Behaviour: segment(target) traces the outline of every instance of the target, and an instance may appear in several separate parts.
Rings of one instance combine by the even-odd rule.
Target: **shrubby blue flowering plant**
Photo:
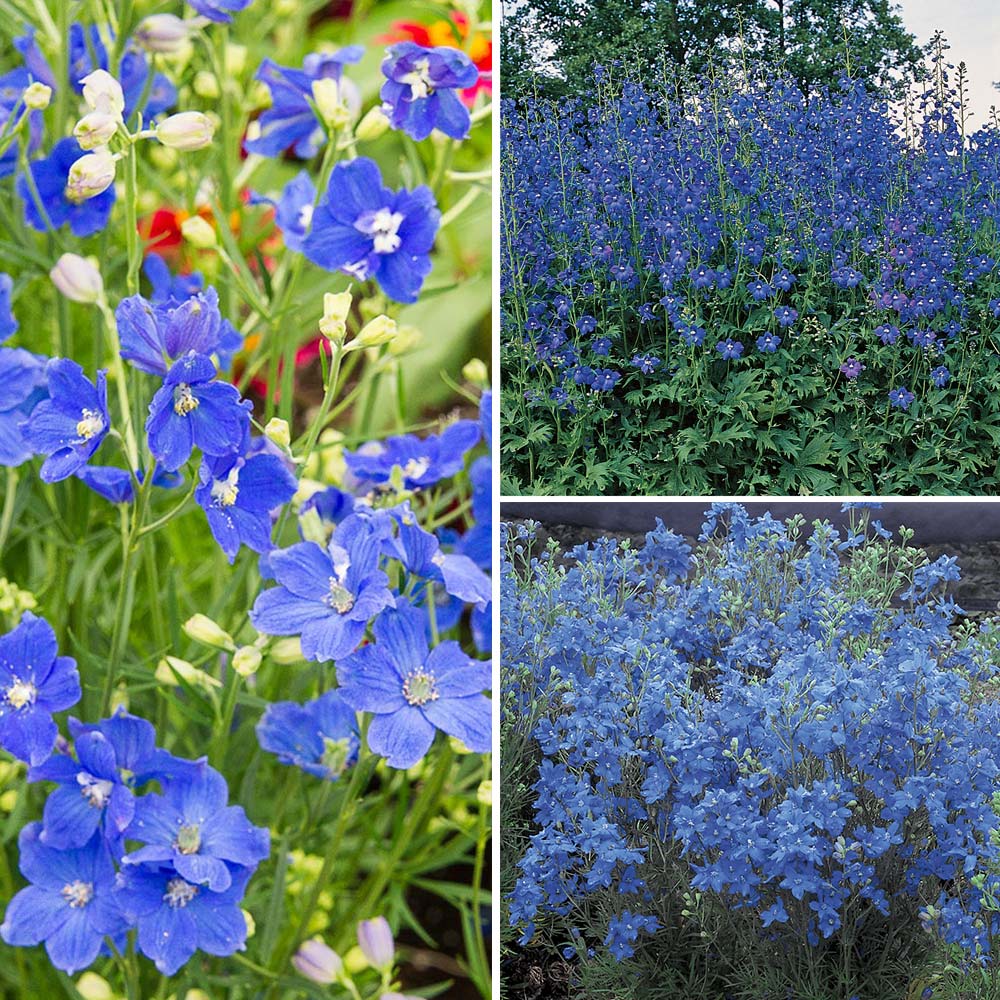
[[[751,518],[739,505],[717,504],[708,512],[697,550],[659,525],[637,550],[608,539],[572,550],[563,566],[532,553],[530,528],[508,529],[501,592],[506,661],[502,708],[506,740],[531,739],[540,754],[533,790],[533,836],[524,842],[508,913],[527,943],[539,935],[569,941],[572,954],[605,948],[618,961],[666,954],[747,998],[822,982],[829,995],[894,995],[899,987],[885,951],[905,957],[906,979],[941,942],[957,947],[971,964],[989,965],[997,923],[991,895],[1000,870],[993,794],[1000,761],[995,740],[998,707],[988,693],[998,666],[994,623],[954,625],[958,610],[947,589],[959,574],[953,558],[934,560],[890,535],[868,510],[854,510],[846,533],[818,521],[804,534],[804,519]]]
[[[477,995],[490,996],[489,932],[491,563],[490,369],[481,360],[490,337],[489,255],[490,93],[479,77],[489,45],[489,4],[465,3],[434,26],[429,92],[412,109],[422,126],[393,129],[379,93],[389,47],[418,21],[388,25],[367,8],[203,0],[170,11],[119,0],[87,5],[44,0],[3,10],[13,42],[0,64],[0,162],[5,246],[0,285],[0,804],[4,817],[0,941],[4,988],[18,995],[182,996],[196,985],[220,1000],[266,993],[283,1000],[335,983],[355,1000],[406,997],[410,988],[439,990],[408,958],[431,904],[450,926],[439,946]],[[356,682],[370,650],[373,673],[398,695],[372,705]],[[439,892],[433,903],[413,901],[416,872]],[[341,961],[361,922],[362,960]]]

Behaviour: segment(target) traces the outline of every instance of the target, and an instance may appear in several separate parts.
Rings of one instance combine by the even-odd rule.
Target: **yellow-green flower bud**
[[[234,639],[217,623],[203,614],[197,613],[184,623],[183,630],[188,637],[201,644],[231,652],[235,651],[236,647]]]
[[[241,646],[233,655],[232,664],[234,669],[241,677],[249,677],[256,673],[260,666],[262,661],[261,651],[253,646]]]
[[[155,135],[159,142],[168,147],[184,152],[199,150],[211,144],[215,129],[215,123],[207,115],[200,112],[188,111],[172,115],[156,126]]]
[[[217,245],[217,237],[214,227],[200,215],[194,215],[184,220],[181,224],[181,232],[184,239],[197,249],[209,249]]]
[[[348,291],[337,293],[324,293],[323,315],[319,323],[319,327],[322,334],[335,343],[342,343],[346,335],[346,321],[351,311],[352,294]]]
[[[50,105],[52,94],[52,89],[44,84],[37,81],[30,84],[24,91],[22,95],[22,99],[29,110],[44,110]]]
[[[372,108],[362,117],[355,130],[355,136],[359,141],[366,142],[374,141],[386,133],[390,126],[389,119],[380,105]]]
[[[398,330],[396,322],[387,316],[382,314],[369,321],[359,332],[349,345],[350,349],[361,349],[379,346],[392,340],[397,334]]]
[[[264,433],[266,437],[279,447],[287,451],[290,447],[291,441],[289,423],[285,420],[278,417],[273,417],[268,422],[264,429]]]

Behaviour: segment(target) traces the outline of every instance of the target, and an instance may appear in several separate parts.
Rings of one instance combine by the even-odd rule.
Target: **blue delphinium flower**
[[[117,881],[113,897],[131,924],[137,928],[138,949],[151,960],[163,975],[172,976],[199,950],[211,955],[227,956],[244,949],[248,931],[245,917],[240,907],[247,883],[254,871],[252,867],[227,865],[231,880],[227,889],[216,892],[203,885],[187,880],[170,865],[144,864],[124,867]]]
[[[613,369],[599,369],[594,373],[594,377],[591,383],[591,388],[600,392],[607,392],[612,390],[621,378],[621,374],[617,371]]]
[[[207,455],[220,456],[237,452],[245,445],[249,432],[249,413],[253,404],[241,399],[236,387],[226,382],[215,380],[216,370],[211,358],[191,352],[174,363],[150,404],[146,428],[151,453],[167,471],[175,471],[188,460],[194,447],[198,447]]]
[[[490,663],[471,659],[456,642],[447,640],[430,650],[426,636],[425,615],[401,598],[396,607],[381,614],[372,626],[376,642],[337,662],[338,685],[344,700],[356,710],[374,713],[367,735],[370,750],[385,757],[390,767],[410,768],[430,750],[437,729],[461,740],[471,751],[486,752],[491,746],[490,700],[482,693],[491,686]]]
[[[724,360],[737,359],[743,354],[744,347],[741,342],[730,339],[726,339],[725,341],[721,341],[716,345],[716,349],[720,354]]]
[[[190,0],[192,6],[197,12],[210,20],[221,23],[229,23],[232,19],[232,14],[242,11],[249,7],[253,0]]]
[[[72,475],[86,464],[99,447],[111,426],[107,402],[106,371],[97,371],[96,385],[88,380],[79,364],[69,359],[51,359],[45,367],[49,398],[43,400],[32,410],[26,429],[26,437],[36,453],[48,456],[40,471],[40,476],[44,482],[57,482]]]
[[[312,84],[319,79],[333,79],[339,84],[341,99],[350,106],[360,109],[360,96],[355,86],[343,75],[345,66],[360,61],[365,51],[362,46],[348,46],[332,53],[314,53],[306,56],[301,70],[281,66],[268,59],[263,61],[255,77],[270,89],[272,104],[257,120],[260,132],[256,137],[246,139],[244,145],[249,152],[275,157],[280,156],[290,149],[299,159],[311,159],[326,142],[326,131],[316,115],[313,101]]]
[[[391,46],[381,67],[386,80],[381,89],[380,95],[392,126],[405,132],[418,142],[426,139],[435,128],[454,139],[465,139],[471,127],[470,114],[457,92],[475,85],[479,76],[478,69],[466,53],[453,47],[426,48],[411,41],[404,41]]]
[[[857,378],[866,366],[857,359],[852,357],[848,359],[839,366],[839,371],[849,380],[853,380]]]
[[[793,308],[786,306],[780,306],[774,309],[774,315],[780,327],[788,327],[792,325],[798,317],[797,311]]]
[[[937,387],[942,388],[947,385],[951,378],[951,374],[948,368],[942,365],[934,368],[930,373],[931,379]]]
[[[51,714],[70,708],[79,701],[81,694],[80,680],[75,661],[69,657],[58,656],[56,636],[51,626],[44,620],[26,611],[18,626],[10,632],[0,636],[0,745],[14,756],[33,765],[41,764],[50,754],[57,736],[57,728]]]
[[[305,542],[269,554],[269,565],[279,586],[264,591],[258,596],[250,613],[251,621],[260,632],[273,635],[300,635],[303,654],[307,659],[317,661],[340,658],[353,650],[363,638],[368,621],[393,602],[386,575],[378,567],[383,535],[369,518],[354,514],[340,522],[326,549],[313,542]]]
[[[383,186],[379,167],[371,159],[359,158],[346,163],[338,163],[332,173],[327,191],[312,216],[312,227],[302,246],[302,252],[312,262],[330,271],[340,270],[361,281],[374,278],[388,297],[403,303],[415,302],[424,280],[431,269],[430,254],[441,217],[430,188],[422,184],[411,192],[405,189],[395,192]]]
[[[172,865],[183,879],[197,886],[206,885],[213,893],[228,890],[233,880],[233,866],[254,866],[269,856],[269,830],[251,825],[241,806],[228,806],[228,788],[222,775],[202,760],[188,767],[174,780],[167,781],[163,794],[148,793],[135,800],[134,818],[126,832],[127,839],[142,842],[145,846],[124,855],[122,865],[147,864]]]
[[[11,302],[13,282],[10,276],[6,274],[0,274],[0,343],[4,342],[17,331],[19,325],[12,311]]]
[[[906,410],[915,398],[914,394],[905,387],[900,387],[890,391],[888,395],[891,406]]]
[[[431,435],[421,438],[411,435],[392,436],[382,441],[365,444],[357,452],[345,451],[344,456],[348,469],[360,479],[377,483],[388,482],[396,465],[402,470],[404,485],[408,490],[429,487],[461,470],[465,455],[479,441],[480,429],[476,422],[469,420],[459,420],[445,429],[440,435]]]
[[[643,354],[636,354],[632,359],[631,364],[638,369],[644,374],[652,374],[662,363],[661,359],[648,352]]]
[[[8,945],[31,946],[44,942],[51,964],[69,975],[90,965],[98,957],[105,935],[122,942],[127,925],[113,895],[115,876],[113,863],[106,844],[96,835],[80,848],[57,850],[40,842],[41,823],[30,823],[23,828],[19,837],[19,868],[30,884],[15,895],[7,906],[0,935]]]
[[[780,337],[773,333],[768,332],[757,339],[757,349],[763,353],[775,353],[782,342]]]
[[[339,691],[332,690],[302,705],[292,702],[276,702],[269,705],[256,728],[258,742],[263,749],[276,755],[283,764],[294,766],[323,779],[335,780],[357,760],[359,745],[358,725],[355,712],[344,700]]]
[[[316,196],[315,187],[308,173],[303,171],[285,185],[281,197],[275,205],[275,220],[282,233],[286,246],[290,249],[300,253],[311,224]]]
[[[0,133],[6,134],[20,118],[24,112],[23,93],[31,82],[31,76],[25,68],[20,67],[0,76]],[[18,161],[20,139],[12,142],[0,156],[0,178],[9,176],[15,172]],[[40,144],[42,133],[42,112],[32,110],[28,115],[29,141],[29,152],[33,152]]]
[[[104,229],[115,201],[114,184],[95,197],[79,201],[71,200],[67,193],[67,183],[71,166],[85,154],[74,138],[67,137],[56,143],[48,157],[31,163],[29,168],[46,216],[40,212],[26,178],[22,175],[17,178],[17,191],[24,204],[24,216],[26,224],[43,233],[49,229],[46,219],[57,230],[68,224],[73,235],[82,238]]]
[[[76,477],[100,496],[115,504],[130,503],[134,500],[133,476],[125,469],[109,466],[98,466],[88,465],[76,471]],[[180,474],[168,472],[157,466],[154,467],[153,484],[162,488],[175,488],[184,481]],[[135,478],[141,483],[145,477],[141,469],[135,473]]]
[[[0,348],[0,466],[17,466],[31,458],[34,451],[25,433],[24,423],[26,418],[45,395],[46,375],[46,359],[19,348]]]
[[[205,511],[212,534],[232,564],[242,544],[261,554],[271,549],[272,511],[289,501],[296,491],[297,482],[280,458],[274,454],[263,453],[245,457],[236,454],[203,458],[195,498]]]
[[[175,307],[187,299],[200,293],[204,286],[204,278],[200,272],[173,275],[163,257],[154,252],[147,252],[143,265],[143,272],[149,281],[151,288],[149,300],[153,305]]]
[[[203,292],[197,292],[178,301],[171,298],[161,304],[156,304],[136,294],[122,300],[115,311],[121,345],[121,355],[138,369],[152,374],[165,375],[175,361],[191,352],[203,355],[230,353],[242,342],[237,333],[237,343],[232,340],[235,330],[220,314],[216,289],[210,287]]]

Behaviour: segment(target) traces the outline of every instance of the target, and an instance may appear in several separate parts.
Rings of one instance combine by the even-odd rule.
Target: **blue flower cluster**
[[[542,754],[534,791],[536,831],[520,863],[521,874],[510,900],[511,919],[529,942],[540,919],[572,926],[576,951],[603,943],[617,960],[632,956],[642,938],[679,919],[748,929],[746,940],[770,942],[768,954],[839,953],[839,934],[854,940],[888,926],[893,936],[927,946],[923,925],[978,960],[987,960],[998,925],[993,898],[1000,858],[993,801],[1000,760],[996,739],[1000,706],[981,691],[996,679],[996,626],[953,628],[957,608],[947,588],[959,575],[952,557],[933,561],[895,541],[868,511],[854,512],[847,533],[817,521],[803,538],[802,522],[749,517],[737,504],[716,504],[707,514],[696,559],[685,541],[659,525],[636,551],[608,539],[572,550],[565,568],[525,555],[531,537],[523,526],[507,537],[501,589],[505,650],[503,711],[513,717],[541,707],[533,735]],[[734,943],[713,939],[711,947],[739,965]],[[700,914],[693,900],[728,916],[721,925]],[[607,926],[580,926],[580,913],[602,914]]]
[[[129,928],[137,928],[138,947],[166,975],[174,974],[198,950],[226,956],[243,948],[248,928],[239,904],[250,875],[269,854],[269,831],[252,825],[240,807],[228,805],[227,782],[203,760],[187,762],[157,747],[152,724],[122,711],[91,726],[69,719],[73,744],[58,743],[53,713],[72,707],[81,697],[80,679],[73,659],[58,656],[52,627],[28,612],[14,631],[0,637],[0,745],[30,765],[27,779],[55,784],[45,804],[42,821],[25,825],[19,839],[21,872],[29,882],[8,904],[0,932],[6,944],[25,946],[43,943],[54,966],[70,974],[88,966],[111,944],[121,950]],[[163,791],[149,790],[154,781]]]

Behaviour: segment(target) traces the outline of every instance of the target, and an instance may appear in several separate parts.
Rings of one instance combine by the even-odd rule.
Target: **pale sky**
[[[950,44],[949,61],[956,64],[964,60],[969,71],[970,87],[969,106],[975,116],[971,121],[973,130],[986,122],[990,105],[996,105],[1000,110],[1000,92],[992,87],[993,82],[1000,81],[1000,0],[898,0],[904,22],[909,30],[916,35],[919,44],[925,44],[937,28],[943,30]]]

